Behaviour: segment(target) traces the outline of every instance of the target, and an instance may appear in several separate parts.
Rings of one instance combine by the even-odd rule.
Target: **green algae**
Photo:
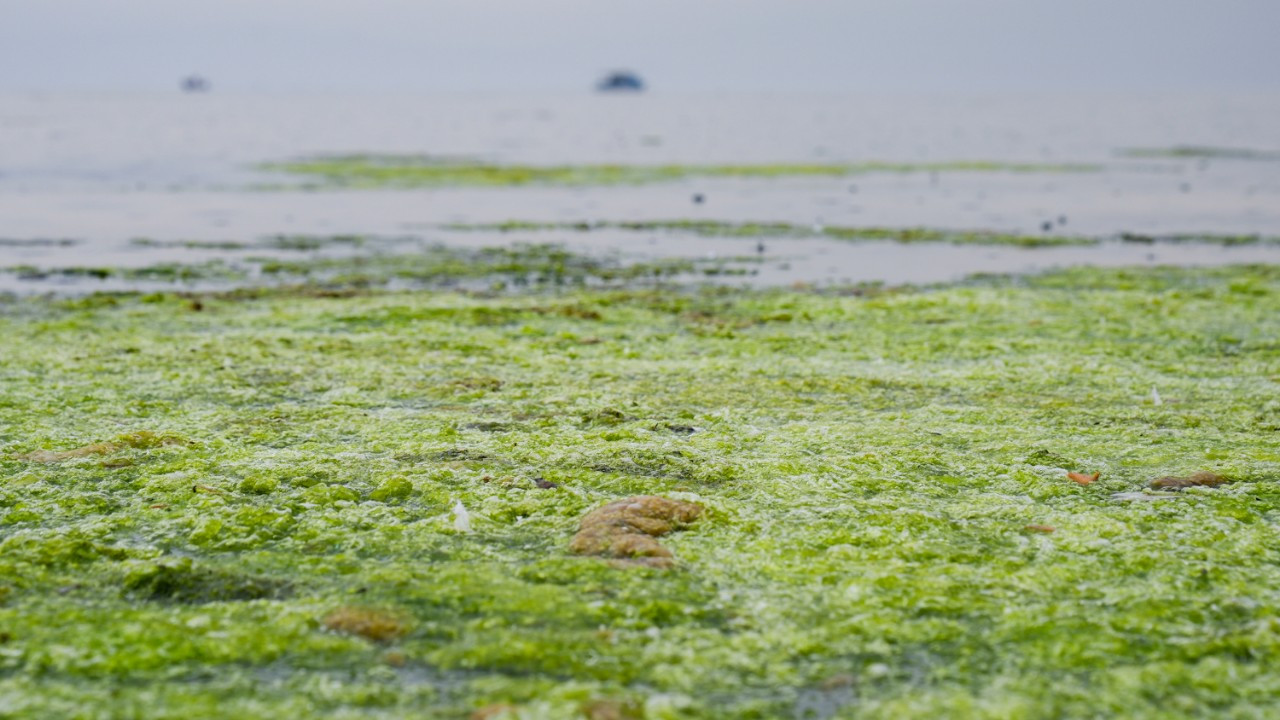
[[[1080,236],[1014,233],[983,230],[953,230],[919,227],[898,228],[869,226],[861,227],[810,225],[770,222],[735,222],[708,220],[677,219],[673,220],[549,223],[514,220],[490,224],[450,224],[445,229],[463,231],[532,232],[552,230],[587,232],[603,229],[649,232],[685,233],[699,236],[752,238],[825,237],[847,241],[874,240],[904,243],[939,242],[970,245],[1001,245],[1023,247],[1046,247],[1072,245],[1095,245],[1101,242],[1100,238]]]
[[[8,238],[0,237],[0,247],[68,247],[78,244],[78,240],[67,238]]]
[[[644,221],[544,222],[513,220],[498,223],[444,225],[443,229],[455,231],[490,231],[506,233],[553,231],[589,232],[603,230],[680,233],[711,237],[735,237],[759,239],[797,237],[825,237],[848,241],[871,240],[905,243],[945,243],[965,245],[997,245],[1021,247],[1092,246],[1115,240],[1127,243],[1150,244],[1200,243],[1227,246],[1280,244],[1280,237],[1257,234],[1183,233],[1147,234],[1124,232],[1117,236],[1094,236],[1020,233],[989,230],[961,230],[944,228],[804,225],[774,222],[737,222],[710,220],[678,219]]]
[[[128,281],[165,282],[173,283],[212,280],[235,280],[245,277],[244,270],[220,258],[196,263],[165,262],[138,267],[104,266],[69,266],[46,268],[27,265],[0,267],[0,273],[13,274],[23,279],[40,280],[55,276],[65,278],[80,278],[98,280],[114,278]]]
[[[1148,234],[1125,232],[1118,237],[1122,242],[1144,244],[1167,243],[1203,243],[1227,246],[1241,246],[1265,244],[1280,244],[1280,236],[1271,236],[1259,234],[1182,233],[1164,234]]]
[[[335,246],[345,246],[360,247],[375,239],[368,236],[355,234],[319,235],[303,235],[299,234],[285,235],[281,234],[264,237],[257,242],[259,246],[278,250],[309,251],[322,249]]]
[[[1192,145],[1177,145],[1166,147],[1141,147],[1125,148],[1117,152],[1122,156],[1140,158],[1173,159],[1193,159],[1202,160],[1217,159],[1273,161],[1280,160],[1280,151],[1264,150],[1245,148]]]
[[[720,261],[660,260],[631,263],[573,253],[557,245],[521,243],[506,247],[490,247],[471,249],[434,246],[409,253],[336,258],[311,258],[291,260],[272,258],[248,258],[246,262],[255,263],[259,273],[282,282],[318,282],[330,287],[383,287],[387,286],[446,287],[469,281],[496,288],[633,282],[645,279],[660,279],[691,273],[701,265],[715,265]]]
[[[228,240],[161,240],[152,238],[140,237],[130,239],[130,245],[141,247],[174,248],[213,250],[241,250],[251,247],[250,243]]]
[[[0,362],[0,707],[15,716],[468,717],[475,710],[506,703],[518,717],[581,717],[586,707],[618,706],[639,717],[1264,717],[1280,698],[1274,667],[1280,653],[1280,292],[1280,270],[1265,266],[1192,270],[1072,270],[1033,278],[989,278],[949,288],[852,295],[790,291],[575,289],[491,298],[448,293],[211,295],[197,314],[178,296],[67,302],[7,300],[0,331],[12,339]],[[566,549],[584,514],[616,499],[650,493],[700,505],[708,517],[662,541],[678,561],[676,569],[617,568]],[[139,463],[107,469],[96,454],[48,464],[20,458],[45,449],[76,448],[141,427],[180,435],[187,443],[129,448]],[[1200,469],[1233,478],[1221,487],[1187,487],[1160,503],[1117,502],[1111,495]],[[394,632],[363,636],[354,624],[325,622],[343,607],[396,621]],[[460,502],[471,516],[472,532],[457,531],[451,510]],[[1069,482],[1065,471],[1101,472],[1088,487]]]
[[[187,556],[163,562],[149,563],[129,570],[121,583],[127,596],[150,600],[192,604],[269,599],[277,599],[288,596],[290,589],[287,581],[271,578],[246,576],[224,570],[199,567]]]
[[[283,292],[301,294],[340,294],[346,290],[369,290],[389,287],[430,288],[455,287],[490,288],[617,284],[660,280],[702,271],[741,273],[740,269],[724,267],[726,259],[658,259],[637,263],[573,253],[553,244],[518,243],[508,247],[464,248],[431,245],[404,252],[343,257],[293,257],[248,256],[232,261],[219,259],[195,263],[165,263],[139,267],[53,267],[11,266],[0,270],[31,281],[57,277],[91,281],[113,279],[135,282],[179,284],[215,290],[233,284],[284,286]],[[343,239],[290,236],[270,242],[287,243],[294,249],[317,249],[334,243],[363,244],[365,236],[334,236]],[[248,288],[226,292],[246,296],[277,291]]]
[[[566,185],[573,186],[626,185],[673,181],[690,178],[753,178],[762,179],[797,176],[846,176],[872,173],[979,172],[1050,173],[1098,171],[1101,166],[1084,164],[1018,163],[991,161],[954,161],[913,163],[867,162],[844,164],[815,164],[793,163],[749,165],[562,165],[554,166],[506,165],[415,155],[325,155],[259,165],[257,169],[312,178],[319,188],[404,188],[446,186],[493,186]]]
[[[161,240],[150,238],[135,238],[129,241],[131,245],[143,247],[178,248],[204,250],[244,250],[258,248],[292,251],[312,251],[337,246],[362,246],[374,238],[370,236],[351,234],[323,235],[293,234],[278,234],[264,236],[252,242],[229,240]]]

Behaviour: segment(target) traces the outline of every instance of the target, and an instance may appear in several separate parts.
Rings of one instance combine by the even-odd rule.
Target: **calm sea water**
[[[1057,233],[1280,233],[1280,162],[1238,159],[1137,160],[1118,155],[1121,148],[1195,145],[1280,150],[1280,96],[846,96],[397,96],[242,96],[213,93],[202,95],[27,95],[0,97],[0,238],[70,238],[70,246],[0,246],[0,266],[133,265],[206,258],[208,251],[139,247],[129,239],[242,240],[278,233],[419,234],[425,242],[511,243],[510,236],[444,233],[442,223],[666,219],[749,220],[830,225],[922,226],[1036,232],[1048,221]],[[887,173],[838,178],[706,179],[627,187],[444,188],[395,191],[263,192],[248,189],[255,183],[280,180],[253,171],[255,163],[320,153],[415,153],[469,157],[497,163],[833,163],[980,160],[1041,163],[1102,163],[1099,173]],[[1276,248],[1195,248],[1189,247],[1016,250],[811,241],[774,242],[756,283],[824,280],[930,282],[978,271],[1032,271],[1065,264],[1280,262]],[[628,234],[540,233],[527,239],[634,257],[741,253],[736,241]]]

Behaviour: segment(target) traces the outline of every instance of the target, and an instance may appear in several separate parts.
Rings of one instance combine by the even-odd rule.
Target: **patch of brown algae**
[[[697,504],[656,496],[635,496],[611,502],[590,512],[582,518],[579,530],[570,542],[569,548],[572,553],[619,559],[627,563],[659,568],[668,568],[674,565],[673,553],[655,539],[676,530],[684,528],[702,515],[704,509]]]
[[[1188,476],[1166,476],[1154,480],[1149,484],[1153,489],[1172,490],[1178,490],[1189,487],[1215,487],[1230,481],[1226,477],[1207,471],[1200,471]]]

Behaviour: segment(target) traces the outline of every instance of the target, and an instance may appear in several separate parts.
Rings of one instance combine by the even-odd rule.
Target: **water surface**
[[[0,103],[0,238],[71,238],[75,245],[0,245],[0,265],[55,267],[197,261],[236,253],[136,244],[136,238],[253,243],[264,235],[350,233],[417,237],[421,242],[475,244],[521,241],[530,238],[442,231],[449,223],[620,221],[687,218],[717,221],[1003,230],[1113,237],[1123,232],[1280,235],[1280,163],[1243,158],[1131,157],[1123,149],[1187,145],[1272,150],[1280,147],[1280,97],[1255,95],[1189,96],[803,96],[389,95],[252,96],[214,93],[200,96],[127,94],[7,96]],[[706,178],[640,186],[477,188],[309,192],[287,188],[298,179],[256,171],[258,163],[318,154],[350,152],[429,154],[501,164],[719,164],[991,161],[1100,164],[1101,171],[1084,173],[925,172],[868,174],[849,177]],[[760,284],[832,281],[924,282],[954,279],[970,272],[1023,272],[1070,264],[1277,262],[1273,248],[1223,248],[1185,244],[1148,248],[1106,243],[1092,248],[1012,249],[792,240],[768,242],[748,281]],[[540,233],[537,242],[560,242],[577,251],[627,257],[753,255],[756,243],[692,236]],[[414,243],[377,247],[378,252],[413,251]]]

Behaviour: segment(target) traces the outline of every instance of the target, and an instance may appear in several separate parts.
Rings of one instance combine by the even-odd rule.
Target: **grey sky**
[[[835,91],[1280,90],[1280,0],[613,0],[13,0],[0,0],[0,91],[53,90],[172,89],[180,75],[195,71],[209,76],[220,91],[348,90],[393,91],[583,90],[606,69],[629,66],[641,72],[657,90],[677,91],[758,90]]]

